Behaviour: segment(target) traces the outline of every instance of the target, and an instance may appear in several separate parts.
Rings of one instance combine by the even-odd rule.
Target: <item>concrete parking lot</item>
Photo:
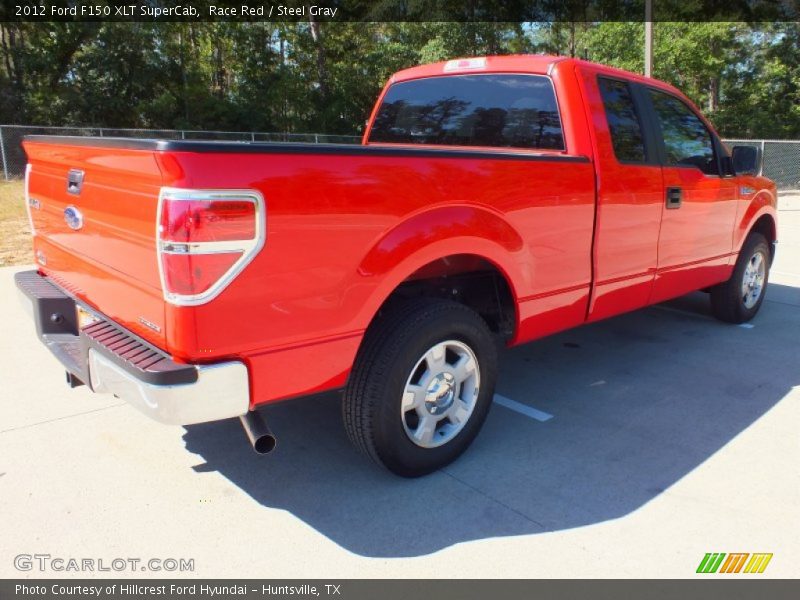
[[[168,574],[210,577],[692,577],[705,552],[767,552],[775,555],[764,574],[729,577],[797,577],[800,542],[800,195],[781,199],[779,248],[764,306],[750,326],[725,325],[711,318],[706,295],[699,293],[504,352],[498,393],[514,403],[494,406],[482,434],[467,454],[446,470],[419,480],[403,480],[379,471],[350,448],[341,425],[337,395],[285,403],[265,410],[279,441],[277,451],[263,458],[252,452],[237,421],[171,428],[150,421],[117,399],[66,387],[60,366],[35,337],[32,324],[17,303],[10,268],[0,269],[0,397],[0,577],[42,576],[38,571],[20,572],[13,566],[16,555],[41,553],[64,558],[194,558],[195,572]],[[89,576],[93,573],[47,572],[47,576]],[[166,574],[128,570],[121,575],[157,576]]]

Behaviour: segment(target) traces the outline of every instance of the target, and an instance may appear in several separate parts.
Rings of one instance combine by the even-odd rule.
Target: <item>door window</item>
[[[702,121],[686,104],[674,96],[650,89],[650,95],[655,113],[660,125],[663,137],[667,166],[694,167],[709,175],[718,175],[718,164],[715,156],[713,143],[711,134]]]

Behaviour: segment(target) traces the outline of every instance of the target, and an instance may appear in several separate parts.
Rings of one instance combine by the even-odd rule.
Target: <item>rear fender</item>
[[[483,207],[469,206],[449,206],[430,209],[412,216],[388,232],[374,244],[359,266],[359,274],[364,277],[377,277],[381,280],[365,306],[360,321],[369,323],[381,306],[396,288],[418,270],[428,264],[448,256],[462,254],[477,256],[493,264],[505,277],[516,303],[517,295],[516,285],[529,279],[523,267],[526,245],[517,231],[501,216]]]

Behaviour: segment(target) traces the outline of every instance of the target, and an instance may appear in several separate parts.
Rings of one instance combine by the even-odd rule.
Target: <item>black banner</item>
[[[342,600],[427,600],[485,600],[489,598],[505,598],[562,600],[618,600],[622,598],[638,598],[650,600],[731,600],[765,598],[772,600],[795,599],[800,592],[800,585],[794,580],[622,580],[296,580],[112,580],[0,580],[0,600],[90,600],[310,600],[319,598]]]
[[[0,21],[37,22],[72,21],[117,21],[148,22],[185,21],[316,21],[501,22],[572,22],[641,21],[645,20],[646,0],[381,0],[259,0],[2,0],[0,7]],[[652,0],[652,21],[730,21],[751,22],[800,21],[800,0]]]

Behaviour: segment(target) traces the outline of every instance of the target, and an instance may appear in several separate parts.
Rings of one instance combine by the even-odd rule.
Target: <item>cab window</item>
[[[629,85],[623,81],[604,78],[599,78],[598,82],[603,101],[614,153],[618,161],[629,163],[645,163],[647,158],[641,123],[633,99]]]

